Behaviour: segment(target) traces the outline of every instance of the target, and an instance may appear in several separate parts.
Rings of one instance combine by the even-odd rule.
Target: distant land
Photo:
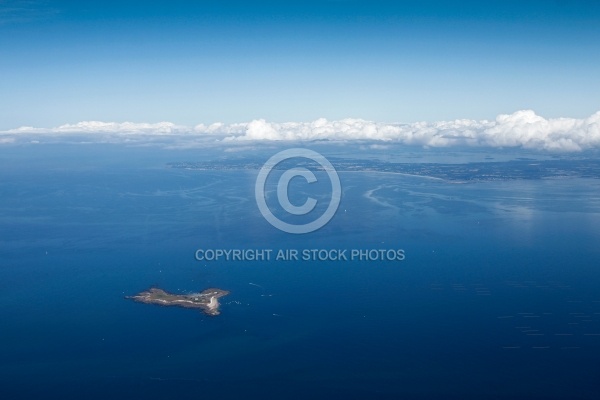
[[[329,160],[338,172],[372,172],[393,173],[436,178],[455,183],[462,183],[484,181],[499,181],[533,179],[587,178],[600,179],[600,159],[563,159],[545,160],[527,159],[523,158],[509,161],[496,161],[457,163],[400,163],[366,159],[344,159],[331,157]],[[252,160],[237,159],[233,160],[223,160],[204,162],[174,162],[167,165],[172,168],[195,170],[257,170],[261,168],[263,163]],[[273,169],[286,169],[284,163],[278,165]],[[323,168],[315,164],[313,169],[318,170]],[[306,167],[313,166],[310,162],[306,162]]]
[[[180,295],[172,294],[158,288],[151,288],[134,296],[126,296],[127,299],[131,299],[137,302],[149,304],[154,304],[162,306],[176,306],[186,308],[194,308],[201,309],[206,315],[215,316],[220,314],[219,310],[220,306],[218,299],[229,294],[229,292],[218,288],[210,288],[198,293]]]

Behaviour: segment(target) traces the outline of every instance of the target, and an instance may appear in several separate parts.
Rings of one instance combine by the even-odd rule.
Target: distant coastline
[[[507,161],[496,161],[453,163],[408,163],[389,162],[380,160],[362,159],[331,158],[330,160],[337,172],[386,173],[441,180],[451,183],[461,183],[491,181],[527,180],[544,179],[585,178],[600,179],[600,161],[596,159],[560,158],[545,160],[523,158]],[[199,162],[172,162],[167,164],[169,168],[192,170],[224,171],[231,170],[260,170],[262,163],[247,158],[226,160]],[[315,170],[322,170],[321,166],[316,166]],[[277,165],[274,169],[281,168]]]

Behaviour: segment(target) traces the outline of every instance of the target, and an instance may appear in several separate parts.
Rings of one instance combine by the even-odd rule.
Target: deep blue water
[[[587,179],[537,180],[451,184],[432,179],[379,173],[340,173],[344,198],[332,222],[313,234],[294,236],[277,231],[262,218],[253,199],[257,171],[196,171],[165,168],[167,161],[209,159],[214,152],[119,148],[96,146],[4,148],[0,164],[0,398],[171,398],[177,396],[236,398],[397,398],[434,399],[597,398],[600,386],[600,181]],[[403,262],[198,262],[193,258],[197,248],[346,248],[401,248],[407,257]],[[153,285],[175,292],[191,292],[214,286],[232,291],[222,299],[222,315],[210,318],[194,310],[150,306],[123,299]]]

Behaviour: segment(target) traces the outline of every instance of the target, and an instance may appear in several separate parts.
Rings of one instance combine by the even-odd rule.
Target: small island
[[[216,288],[207,289],[199,293],[185,294],[180,295],[172,294],[158,288],[151,288],[134,296],[126,296],[127,299],[131,299],[137,302],[149,304],[155,304],[163,306],[177,306],[187,308],[194,308],[201,309],[206,315],[215,316],[220,314],[219,308],[220,306],[218,299],[229,294],[230,292]]]

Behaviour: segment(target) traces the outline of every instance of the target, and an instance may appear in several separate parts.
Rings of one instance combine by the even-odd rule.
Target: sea
[[[160,398],[281,399],[598,399],[600,388],[600,179],[569,176],[546,179],[505,179],[462,182],[372,170],[340,171],[341,199],[336,213],[320,230],[294,235],[275,228],[263,217],[255,201],[257,168],[219,168],[223,160],[237,158],[261,164],[288,144],[233,150],[222,147],[177,149],[149,146],[79,143],[10,145],[0,147],[0,399],[156,399]],[[182,295],[214,287],[227,290],[218,316],[206,316],[198,310],[142,304],[125,298],[154,286]],[[393,156],[411,162],[469,162],[490,157],[486,152],[413,149]],[[214,250],[273,250],[269,260],[197,260],[197,251]],[[391,157],[384,151],[358,147],[307,145],[327,157]],[[346,250],[348,259],[274,259],[278,250],[325,250],[334,255]],[[401,250],[403,258],[371,257],[350,259],[351,250]],[[301,203],[312,187],[295,178],[292,199]],[[211,161],[215,168],[173,168],[170,163]],[[524,154],[504,151],[495,160],[513,159]],[[313,197],[326,200],[329,185],[323,185]],[[275,200],[273,184],[267,186],[269,200]]]

